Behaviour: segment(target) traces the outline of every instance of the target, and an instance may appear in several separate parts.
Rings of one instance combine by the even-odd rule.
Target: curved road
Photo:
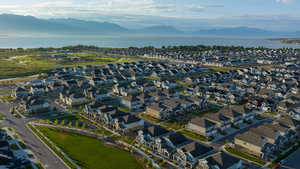
[[[25,119],[17,118],[12,115],[9,111],[10,107],[9,104],[4,103],[0,103],[0,112],[1,112],[6,116],[6,120],[1,125],[0,123],[0,127],[9,127],[14,128],[24,141],[25,143],[32,151],[35,155],[41,162],[46,169],[68,169],[61,160],[48,149],[26,126],[26,122]]]

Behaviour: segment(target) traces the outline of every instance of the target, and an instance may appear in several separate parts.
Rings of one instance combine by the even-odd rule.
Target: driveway
[[[24,141],[28,148],[32,150],[32,151],[45,167],[45,168],[50,169],[68,169],[51,151],[26,127],[26,123],[25,119],[17,118],[12,115],[9,111],[10,107],[10,105],[5,103],[0,103],[0,112],[1,112],[6,116],[6,120],[1,124],[0,123],[0,127],[10,127],[16,129],[16,131],[21,137]]]

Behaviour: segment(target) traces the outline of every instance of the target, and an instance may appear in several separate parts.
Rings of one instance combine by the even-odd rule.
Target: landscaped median
[[[193,133],[193,132],[186,130],[183,130],[179,131],[179,132],[187,137],[188,137],[194,140],[198,140],[206,142],[210,141],[211,139],[201,135]]]
[[[161,121],[157,119],[144,113],[140,113],[139,116],[141,118],[146,121],[153,123],[158,123]]]
[[[235,148],[231,147],[227,145],[225,145],[224,148],[227,152],[231,154],[239,157],[247,161],[250,161],[257,164],[262,166],[266,164],[266,162],[258,157],[251,155],[247,153],[241,151]]]
[[[5,118],[5,117],[0,111],[0,121],[4,120]]]
[[[61,158],[66,165],[70,168],[72,169],[76,169],[76,166],[65,157],[62,153],[62,152],[59,151],[56,146],[52,145],[41,133],[36,127],[30,124],[27,124],[27,127],[45,144],[60,158]]]
[[[53,145],[49,145],[49,143],[45,137],[46,137],[50,140],[58,147],[79,166],[82,168],[101,169],[121,169],[139,169],[144,168],[138,162],[134,155],[115,147],[105,145],[102,141],[95,138],[90,137],[82,135],[58,130],[40,126],[35,126],[29,125],[30,128],[58,155],[72,168],[76,167],[71,163],[67,161],[69,160],[65,158],[60,151],[59,153]],[[39,130],[43,135],[39,134]]]

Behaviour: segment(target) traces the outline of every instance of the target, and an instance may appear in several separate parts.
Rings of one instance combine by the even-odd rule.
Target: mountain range
[[[73,35],[77,34],[80,35],[90,35],[113,34],[117,35],[124,34],[134,34],[157,35],[192,35],[215,36],[245,36],[268,37],[280,37],[284,36],[288,37],[293,36],[300,36],[300,31],[296,32],[276,32],[262,29],[245,27],[220,28],[208,29],[198,29],[198,31],[193,31],[187,32],[183,31],[171,26],[165,25],[160,25],[142,28],[143,29],[130,29],[126,28],[114,23],[104,22],[88,21],[76,19],[42,19],[31,16],[27,16],[7,14],[0,14],[0,34],[17,34],[32,33],[30,34],[39,33],[43,33],[60,35],[61,34],[65,35],[68,34]]]

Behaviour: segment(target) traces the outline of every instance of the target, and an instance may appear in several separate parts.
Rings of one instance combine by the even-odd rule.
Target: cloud
[[[293,1],[291,0],[276,0],[277,2],[282,3],[289,3]]]
[[[162,16],[179,17],[183,17],[203,11],[208,8],[217,7],[221,6],[206,6],[197,4],[181,3],[170,3],[168,4],[159,2],[156,0],[91,0],[55,0],[53,1],[49,0],[45,0],[41,2],[28,3],[20,5],[7,6],[0,5],[0,12],[12,13],[16,14],[31,15],[42,17],[71,17],[75,15],[116,15],[147,15]]]

